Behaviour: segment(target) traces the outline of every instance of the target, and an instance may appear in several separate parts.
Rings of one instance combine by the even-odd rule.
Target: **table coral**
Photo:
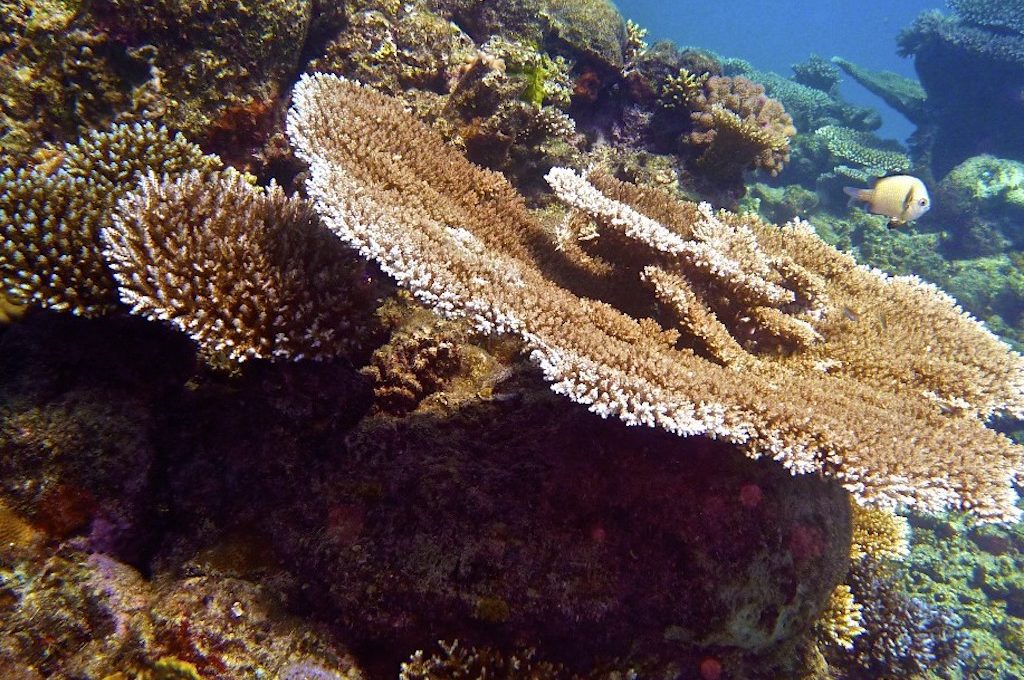
[[[865,503],[889,506],[915,504],[932,512],[950,506],[970,508],[989,521],[1017,517],[1011,485],[1022,468],[1021,449],[983,424],[993,412],[1024,410],[1024,361],[941,292],[913,278],[892,278],[858,267],[851,258],[829,248],[802,222],[780,229],[704,206],[683,203],[602,177],[597,187],[569,170],[554,170],[547,176],[561,199],[597,221],[601,237],[627,266],[611,270],[616,289],[634,292],[632,305],[650,290],[664,311],[661,323],[633,318],[604,303],[580,297],[547,278],[539,265],[552,257],[541,252],[540,227],[525,213],[522,200],[502,178],[469,165],[389,99],[341,79],[316,75],[299,82],[290,119],[291,138],[311,165],[309,189],[329,226],[445,316],[468,315],[482,332],[518,335],[555,390],[601,414],[681,434],[711,434],[745,446],[752,456],[770,455],[795,472],[821,471],[836,477]],[[982,467],[955,454],[969,438]],[[592,258],[582,282],[603,276]]]

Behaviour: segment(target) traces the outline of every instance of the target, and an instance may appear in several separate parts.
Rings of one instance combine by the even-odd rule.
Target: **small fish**
[[[880,178],[871,189],[844,187],[844,192],[854,200],[865,203],[871,213],[890,217],[889,227],[894,228],[921,217],[930,207],[930,199],[924,183],[918,178],[906,175],[896,175]]]

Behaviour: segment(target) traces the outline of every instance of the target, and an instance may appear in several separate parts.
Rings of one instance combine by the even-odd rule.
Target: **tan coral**
[[[104,230],[105,252],[119,285],[119,295],[135,314],[171,322],[196,340],[206,357],[242,361],[252,358],[328,358],[350,354],[367,339],[372,298],[360,281],[362,270],[342,244],[328,234],[303,200],[287,197],[279,187],[255,188],[236,172],[216,173],[207,177],[195,171],[174,179],[149,177],[120,203],[112,226]]]
[[[179,173],[194,168],[206,170],[221,166],[218,157],[206,155],[179,135],[172,136],[166,129],[148,125],[117,125],[105,131],[92,131],[54,157],[54,162],[29,169],[5,169],[0,176],[0,275],[1,293],[16,304],[29,303],[91,317],[109,311],[116,303],[115,284],[100,254],[99,231],[108,224],[114,206],[146,172]]]
[[[863,507],[851,501],[853,533],[851,541],[850,557],[855,560],[868,556],[877,561],[883,560],[901,560],[909,553],[909,525],[907,519],[894,513],[890,509]]]
[[[926,511],[962,507],[991,522],[1018,517],[1012,484],[1022,470],[1022,450],[983,423],[992,413],[1024,411],[1024,360],[938,290],[912,278],[891,278],[860,266],[819,239],[805,222],[794,222],[783,228],[604,180],[599,188],[568,170],[549,175],[561,199],[599,222],[598,242],[610,236],[620,247],[615,280],[645,290],[637,275],[646,262],[681,276],[744,351],[739,371],[726,357],[707,356],[694,339],[699,329],[634,318],[603,302],[580,296],[547,278],[549,274],[574,286],[563,264],[542,248],[543,233],[504,178],[469,164],[392,100],[335,76],[304,77],[294,92],[288,131],[301,156],[310,163],[309,191],[329,227],[443,316],[467,316],[482,332],[518,335],[554,390],[600,414],[682,435],[705,435],[734,442],[754,457],[769,456],[796,473],[821,472],[836,478],[862,502],[885,507],[912,505]],[[750,314],[758,307],[772,307],[776,312]],[[806,325],[802,336],[786,324]]]
[[[707,79],[703,89],[691,97],[692,118],[695,130],[689,135],[689,142],[703,149],[697,163],[705,174],[718,181],[737,181],[744,169],[762,169],[773,175],[777,174],[789,159],[789,139],[797,133],[792,121],[780,102],[765,95],[764,87],[744,77],[713,76]]]
[[[853,648],[854,638],[866,631],[862,625],[862,606],[854,600],[850,587],[844,584],[839,584],[832,593],[825,610],[816,623],[820,635],[825,642],[848,649]]]

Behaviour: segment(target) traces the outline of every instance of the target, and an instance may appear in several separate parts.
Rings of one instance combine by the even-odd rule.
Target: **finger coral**
[[[99,231],[108,224],[115,205],[146,172],[179,173],[192,168],[208,170],[221,166],[218,157],[203,155],[199,148],[178,135],[173,137],[166,129],[149,125],[117,125],[106,131],[91,131],[74,144],[66,145],[55,169],[45,166],[0,172],[0,227],[4,241],[0,245],[0,291],[13,303],[34,303],[52,309],[90,316],[108,311],[117,303],[113,280],[100,253]]]
[[[106,253],[118,284],[120,298],[135,313],[156,320],[167,320],[191,336],[207,358],[223,357],[235,362],[255,358],[327,358],[347,354],[358,346],[357,337],[366,335],[371,295],[362,295],[361,270],[344,246],[327,232],[303,200],[287,197],[279,187],[255,188],[236,172],[216,173],[207,178],[195,171],[174,179],[147,176],[138,190],[120,201],[112,226],[102,232]]]
[[[304,77],[295,89],[287,127],[294,145],[310,166],[309,192],[329,228],[442,315],[468,317],[481,332],[517,334],[553,389],[599,414],[684,435],[706,435],[736,443],[754,457],[771,456],[795,473],[822,472],[836,478],[862,502],[887,507],[907,504],[932,512],[952,506],[971,509],[988,522],[1018,517],[1012,483],[1022,470],[1022,450],[983,424],[994,411],[1024,411],[1024,360],[963,311],[945,294],[913,277],[892,278],[861,266],[821,241],[806,223],[796,221],[781,228],[602,178],[596,185],[566,169],[548,175],[560,199],[597,221],[597,240],[621,244],[611,276],[654,293],[640,321],[601,301],[582,297],[553,281],[537,242],[541,229],[524,209],[522,200],[501,176],[472,166],[389,98],[340,78],[320,75]]]
[[[789,139],[797,133],[792,120],[779,102],[766,96],[764,87],[744,77],[713,76],[707,79],[700,93],[692,98],[694,130],[689,137],[690,142],[704,149],[698,161],[702,170],[714,179],[722,181],[738,181],[744,169],[763,169],[775,176],[789,159]]]

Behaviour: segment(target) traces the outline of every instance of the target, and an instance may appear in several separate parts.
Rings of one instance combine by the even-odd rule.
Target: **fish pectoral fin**
[[[902,226],[906,224],[906,220],[902,216],[900,217],[891,218],[888,222],[887,225],[889,229],[895,229]]]
[[[843,191],[850,199],[849,204],[859,201],[862,202],[870,202],[870,194],[871,190],[852,187],[843,187]]]

